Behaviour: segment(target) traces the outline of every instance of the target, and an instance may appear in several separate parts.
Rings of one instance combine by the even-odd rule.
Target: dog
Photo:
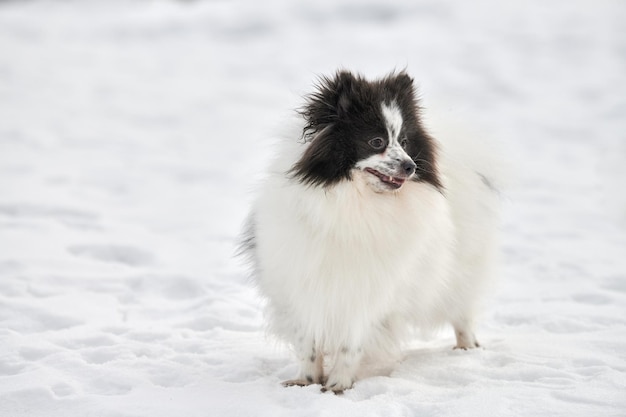
[[[292,346],[301,368],[295,379],[283,382],[284,386],[322,384],[322,390],[340,393],[353,386],[365,361],[395,354],[417,329],[434,330],[449,322],[456,335],[456,348],[469,349],[481,346],[475,336],[475,317],[491,276],[497,232],[498,194],[483,155],[476,155],[480,147],[467,137],[457,151],[451,143],[431,137],[424,125],[413,79],[404,70],[373,81],[348,71],[339,71],[331,77],[321,77],[280,144],[278,155],[258,191],[242,235],[241,250],[250,260],[256,285],[266,301],[266,315],[270,331]]]

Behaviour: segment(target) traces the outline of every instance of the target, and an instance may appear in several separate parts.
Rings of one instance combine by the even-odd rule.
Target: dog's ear
[[[392,75],[388,78],[386,83],[388,87],[399,101],[403,102],[408,101],[416,101],[416,91],[413,78],[404,72],[400,72],[400,73]]]
[[[329,126],[347,117],[347,115],[352,105],[350,97],[355,93],[356,77],[351,73],[347,71],[340,71],[333,77],[320,77],[315,92],[306,97],[306,105],[299,111],[307,123],[304,130],[305,136],[310,136],[325,129]]]
[[[335,78],[334,83],[336,106],[337,114],[339,118],[345,117],[349,112],[351,105],[351,98],[355,92],[355,84],[356,80],[354,75],[352,73],[345,71],[340,71]]]
[[[413,78],[409,76],[406,72],[401,72],[395,75],[395,81],[398,86],[403,89],[408,90],[413,89],[414,83],[414,82]]]

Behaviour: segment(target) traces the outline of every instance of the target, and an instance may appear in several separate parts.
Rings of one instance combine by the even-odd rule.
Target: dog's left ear
[[[413,89],[414,82],[413,78],[404,72],[400,72],[400,73],[396,75],[396,81],[399,86],[406,89]]]
[[[413,100],[415,100],[415,89],[414,80],[409,75],[404,72],[400,72],[399,74],[393,75],[389,81],[389,83],[394,91],[394,92],[398,98],[403,98]]]

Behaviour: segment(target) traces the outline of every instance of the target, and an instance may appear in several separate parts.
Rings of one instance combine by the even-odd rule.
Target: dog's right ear
[[[352,97],[354,92],[356,79],[354,75],[347,71],[339,71],[335,78],[335,94],[337,114],[340,118],[346,116],[349,111],[351,106],[350,97]]]
[[[346,117],[351,107],[351,103],[350,98],[355,91],[356,77],[351,73],[347,71],[339,71],[333,78],[325,77],[320,77],[318,84],[316,86],[316,91],[306,97],[307,102],[304,107],[300,110],[300,114],[304,117],[306,124],[304,131],[305,138],[311,138],[311,136],[324,130],[330,126]]]

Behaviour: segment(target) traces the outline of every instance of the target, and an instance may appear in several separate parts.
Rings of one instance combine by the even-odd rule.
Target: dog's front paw
[[[301,386],[301,387],[310,385],[314,383],[312,379],[311,380],[305,379],[290,379],[292,380],[287,380],[282,382],[281,385],[285,387],[296,386]]]
[[[457,343],[455,347],[454,346],[454,350],[460,349],[465,350],[477,348],[480,348],[481,346],[474,336],[472,334],[472,337],[467,339],[457,339]]]
[[[460,330],[455,328],[456,342],[455,350],[458,349],[467,350],[481,347],[475,336],[473,332]]]
[[[354,379],[349,375],[333,375],[331,374],[328,379],[324,385],[321,389],[322,392],[332,391],[336,395],[343,394],[344,390],[352,388],[354,383]]]
[[[480,348],[481,346],[478,342],[474,342],[474,343],[466,345],[459,345],[457,344],[453,349],[455,350],[460,349],[465,350],[477,348]]]

